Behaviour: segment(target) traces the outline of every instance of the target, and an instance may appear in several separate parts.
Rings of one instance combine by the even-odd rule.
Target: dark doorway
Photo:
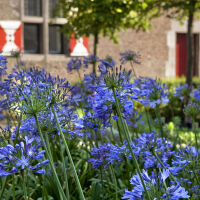
[[[184,33],[177,33],[176,44],[176,76],[180,76],[184,75],[184,76],[186,75],[187,59],[187,35]],[[199,36],[198,34],[194,34],[193,36],[194,52],[194,61],[193,76],[197,76],[199,72],[198,73],[198,68],[199,62],[198,64],[199,56]]]

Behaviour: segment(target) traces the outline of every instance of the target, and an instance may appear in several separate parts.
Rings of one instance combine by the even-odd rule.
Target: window
[[[26,16],[42,16],[42,0],[24,0],[24,12]]]
[[[49,53],[54,54],[59,54],[63,53],[63,36],[60,31],[61,26],[57,25],[49,25]]]
[[[23,28],[23,41],[24,53],[41,54],[45,55],[52,54],[69,54],[69,41],[60,31],[60,27],[67,22],[64,18],[58,17],[56,19],[52,19],[53,15],[53,11],[58,4],[58,0],[21,0],[23,9],[22,8],[22,13],[21,18],[24,25]]]
[[[57,4],[58,2],[58,0],[49,0],[49,17],[55,17],[55,12],[54,14],[55,10],[59,10],[59,12],[56,13],[56,17],[62,17],[62,13],[60,9],[59,9],[59,5]]]
[[[54,12],[53,14],[57,1],[58,0],[49,0],[49,16],[52,17],[53,17],[53,16]]]
[[[25,22],[24,27],[24,52],[27,53],[41,53],[42,40],[41,39],[42,32],[41,25],[39,24],[26,24]]]

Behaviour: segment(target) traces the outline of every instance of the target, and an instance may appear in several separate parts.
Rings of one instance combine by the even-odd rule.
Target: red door
[[[179,33],[177,34],[176,43],[176,76],[180,76],[184,75],[184,76],[186,75],[187,59],[187,35],[184,33]],[[198,74],[198,70],[197,72],[198,66],[198,52],[199,54],[198,45],[199,41],[198,34],[194,34],[193,40],[194,48],[194,65],[193,74],[194,76]]]

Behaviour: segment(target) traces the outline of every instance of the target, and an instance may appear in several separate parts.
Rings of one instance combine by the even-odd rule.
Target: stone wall
[[[0,10],[1,8],[0,16],[0,20],[20,20],[20,1],[22,0],[0,0]]]

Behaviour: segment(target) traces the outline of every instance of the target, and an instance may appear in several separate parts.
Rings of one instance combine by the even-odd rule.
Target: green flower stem
[[[46,131],[44,132],[45,134],[45,138],[48,151],[52,161],[53,161],[54,163],[53,158],[51,151],[49,140],[48,136]]]
[[[26,200],[28,200],[27,191],[26,180],[27,182],[27,173],[26,169],[24,169],[23,174],[23,184],[24,198]]]
[[[79,70],[76,70],[78,74],[80,82],[82,81],[81,77],[80,72]]]
[[[67,152],[68,157],[70,161],[71,165],[75,178],[76,182],[79,192],[80,198],[81,200],[85,200],[85,199],[82,189],[78,176],[76,170],[71,154],[69,150],[68,145],[65,139],[65,137],[61,129],[57,116],[53,107],[52,105],[51,107],[52,111],[54,115],[57,125],[63,141],[64,142],[65,148]]]
[[[153,151],[153,153],[157,159],[163,167],[166,171],[167,169],[163,163],[158,156],[156,152],[157,151]],[[175,178],[170,171],[170,176],[172,180],[176,182],[178,185],[178,183]]]
[[[131,66],[131,67],[135,76],[136,78],[137,76],[133,66],[133,62],[131,61],[130,60]]]
[[[67,166],[66,166],[63,154],[62,149],[61,152],[61,157],[63,165],[64,179],[65,177],[66,185],[66,195],[68,200],[70,200],[69,189],[68,183],[68,179],[66,169]]]
[[[155,109],[155,113],[158,120],[160,130],[161,134],[162,139],[164,137],[164,133],[163,130],[161,117],[160,112],[158,105],[156,105]]]
[[[18,124],[16,132],[16,136],[15,140],[16,142],[19,135],[19,130],[21,125],[22,117],[22,111],[20,114],[20,118],[18,120]]]
[[[101,134],[99,130],[99,128],[96,133],[98,133],[95,135],[97,135],[102,145],[103,145],[103,139]]]
[[[198,139],[197,132],[195,124],[195,120],[193,117],[192,120],[193,130],[195,134],[195,143],[197,151],[199,148],[198,143]],[[197,157],[198,159],[198,155],[197,153]]]
[[[94,141],[95,141],[95,144],[97,148],[99,147],[98,143],[98,139],[97,134],[95,139],[95,131],[94,130],[90,131],[92,132],[92,136]],[[92,141],[91,140],[91,142],[92,142]]]
[[[52,162],[54,162],[53,157],[51,151],[49,139],[46,131],[45,132],[45,138],[47,146],[48,151],[51,158]],[[59,190],[60,200],[63,200],[62,194]],[[67,199],[69,199],[68,196]],[[62,155],[62,152],[61,153]],[[66,178],[66,180],[67,180],[67,179]]]
[[[152,130],[149,117],[149,113],[147,112],[147,108],[145,106],[145,112],[148,124],[149,127],[149,131],[152,132]]]
[[[195,124],[195,120],[193,117],[192,120],[193,130],[195,134],[195,144],[197,151],[199,148],[198,141],[197,130]],[[195,171],[195,167],[193,170],[193,172],[194,174],[198,184],[200,184],[199,178],[198,177]],[[196,162],[198,159],[198,155],[197,153]]]
[[[113,127],[111,125],[110,130],[111,128],[111,133],[113,141],[115,141],[115,135],[114,137]]]
[[[147,196],[148,200],[151,200],[149,193],[146,188],[144,181],[142,177],[140,168],[136,158],[133,152],[131,145],[131,139],[128,127],[126,121],[123,119],[121,110],[119,104],[118,100],[116,96],[115,90],[116,89],[112,88],[113,93],[117,109],[117,111],[119,118],[120,121],[125,135],[125,139],[126,138],[129,149],[133,158],[134,163],[136,167],[136,169],[138,173],[142,183],[144,189]]]
[[[193,172],[197,181],[198,185],[200,185],[200,182],[198,177],[195,171],[195,169],[193,169]]]
[[[3,177],[2,179],[1,177],[2,182],[2,186],[0,194],[0,199],[2,199],[5,188],[6,183],[7,179],[7,177]]]
[[[101,191],[103,195],[104,191],[104,186],[103,175],[102,170],[103,172],[102,167],[101,165],[100,169],[100,173],[101,185],[102,187],[99,194],[98,193],[98,198],[100,198],[101,194],[100,196]]]
[[[123,141],[123,139],[121,131],[119,124],[119,121],[118,118],[116,122],[119,134],[121,144]]]
[[[110,170],[112,178],[114,182],[115,188],[115,199],[118,200],[118,194],[117,185],[117,181],[113,168],[111,164],[110,166]]]
[[[15,200],[15,178],[13,174],[12,176],[12,180],[13,194],[13,200]]]
[[[42,139],[43,146],[44,146],[47,157],[49,160],[51,168],[53,172],[54,177],[57,184],[59,190],[62,195],[64,200],[68,200],[67,199],[64,192],[59,180],[56,172],[55,167],[48,150],[46,146],[46,144],[42,133],[40,127],[38,120],[37,115],[34,115],[34,116],[36,123],[38,131],[40,135],[41,141]]]

